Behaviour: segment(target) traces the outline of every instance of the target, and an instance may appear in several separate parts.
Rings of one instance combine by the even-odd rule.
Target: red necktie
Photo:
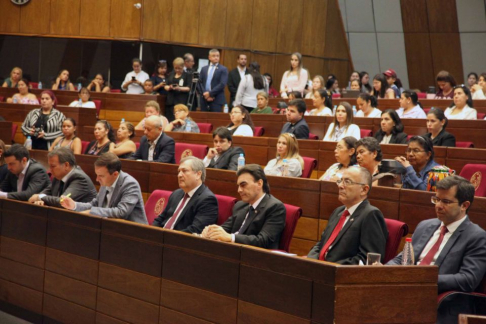
[[[420,263],[420,265],[428,265],[432,262],[435,255],[438,251],[443,240],[444,236],[448,231],[447,227],[445,226],[441,226],[441,229],[439,237],[437,241],[432,247]]]
[[[327,253],[330,247],[333,243],[337,237],[344,224],[346,217],[350,215],[348,210],[345,210],[342,214],[338,223],[331,234],[331,235],[328,240],[325,244],[323,248],[322,248],[319,256],[319,260],[325,260],[326,253]]]
[[[168,229],[172,229],[172,227],[179,214],[184,206],[187,199],[188,197],[189,199],[189,195],[186,193],[183,198],[182,202],[172,216],[165,225],[164,228]]]

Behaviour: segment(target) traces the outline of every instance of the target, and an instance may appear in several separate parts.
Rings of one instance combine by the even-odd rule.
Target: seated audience
[[[372,87],[369,83],[369,75],[366,71],[362,71],[361,73],[360,71],[360,76],[362,87],[362,92],[371,93],[372,93],[373,88]]]
[[[169,123],[165,127],[165,131],[179,132],[183,132],[200,133],[200,130],[197,124],[193,119],[189,117],[189,110],[187,106],[183,104],[177,104],[174,109],[175,120]]]
[[[164,88],[167,92],[166,102],[165,107],[165,115],[169,121],[174,120],[174,106],[178,104],[186,104],[188,100],[189,94],[190,89],[192,81],[192,76],[188,73],[184,71],[184,60],[178,56],[173,62],[174,69],[169,75],[167,79],[167,83]]]
[[[336,181],[342,178],[342,173],[346,170],[351,166],[355,166],[357,165],[355,145],[357,141],[357,139],[351,136],[343,138],[339,140],[334,151],[335,157],[338,163],[331,165],[321,177],[320,180],[331,181]]]
[[[135,144],[132,139],[135,135],[135,129],[132,123],[128,122],[122,122],[119,127],[117,131],[117,138],[118,142],[112,147],[111,147],[109,151],[117,155],[121,159],[126,159],[133,155],[132,154],[136,152],[137,149]]]
[[[470,72],[467,77],[467,86],[471,91],[472,93],[472,87],[478,83],[478,77],[477,73],[473,72]]]
[[[288,93],[288,100],[289,102],[296,99],[303,99],[303,97],[301,93],[297,91],[293,91]]]
[[[439,90],[435,95],[435,99],[452,99],[454,96],[454,87],[456,86],[456,82],[454,78],[449,72],[443,70],[438,73],[438,74],[436,78]]]
[[[322,234],[321,239],[310,251],[307,257],[324,261],[333,262],[345,265],[358,265],[360,261],[366,265],[367,253],[380,253],[382,263],[385,256],[388,231],[381,211],[370,204],[367,198],[372,186],[372,178],[367,169],[360,167],[349,167],[343,173],[341,179],[337,180],[339,192],[339,201],[345,206],[337,207],[330,216],[328,224]]]
[[[90,93],[88,89],[84,87],[78,91],[79,100],[76,100],[70,103],[69,106],[72,107],[95,108],[96,108],[96,106],[94,102],[90,100]]]
[[[350,76],[348,84],[349,85],[345,88],[348,90],[359,90],[362,88],[356,89],[352,89],[352,85],[353,81],[357,81],[361,84],[359,72],[355,71],[354,70]]]
[[[334,122],[330,124],[326,133],[323,140],[326,141],[339,141],[345,137],[350,136],[360,140],[360,130],[358,126],[353,123],[353,111],[351,105],[347,102],[341,102],[337,108],[334,117]]]
[[[400,108],[396,112],[400,118],[421,118],[425,119],[426,115],[421,105],[418,100],[418,96],[416,92],[411,90],[406,90],[402,92],[399,100]]]
[[[8,169],[8,173],[0,185],[0,198],[5,198],[17,200],[26,201],[33,195],[42,191],[49,185],[50,181],[45,169],[42,164],[30,158],[28,150],[19,144],[14,144],[7,150],[3,154]]]
[[[282,98],[287,99],[290,92],[297,91],[302,95],[305,89],[309,76],[308,72],[302,65],[302,55],[297,52],[291,55],[290,67],[291,68],[284,73],[281,81],[280,92]]]
[[[88,90],[92,92],[99,92],[108,93],[111,91],[110,86],[106,84],[104,76],[101,74],[97,74],[93,80],[91,81],[87,87]]]
[[[19,93],[15,94],[10,98],[7,99],[7,103],[14,103],[25,104],[38,105],[39,103],[38,99],[37,98],[34,94],[30,93],[29,90],[30,85],[29,81],[25,79],[20,79],[22,80],[19,80],[16,86],[17,86]]]
[[[356,142],[356,156],[359,166],[364,168],[368,170],[372,177],[376,176],[379,172],[378,168],[381,162],[382,158],[382,153],[381,148],[379,142],[375,138],[371,137],[365,137]]]
[[[331,96],[334,94],[339,94],[339,85],[338,81],[335,77],[331,77],[326,81],[325,88],[330,96]]]
[[[260,74],[260,65],[256,62],[251,62],[248,68],[249,73],[244,76],[240,81],[234,102],[234,106],[242,106],[249,111],[254,110],[257,106],[257,102],[256,97],[259,92],[268,92],[268,86],[267,79]]]
[[[428,174],[432,168],[439,165],[434,159],[434,153],[432,141],[428,137],[420,136],[413,136],[410,140],[406,151],[407,157],[400,156],[395,158],[395,160],[401,163],[406,169],[406,173],[402,175],[402,188],[406,189],[425,190],[427,189],[428,179]]]
[[[74,154],[82,154],[82,143],[80,138],[76,136],[76,121],[72,118],[68,117],[63,121],[62,126],[62,133],[63,135],[55,139],[53,143],[49,149],[49,151],[53,151],[55,149],[63,147],[67,147],[72,150]]]
[[[267,73],[263,74],[263,75],[267,80],[269,87],[269,89],[268,94],[270,98],[278,98],[279,96],[279,92],[273,87],[272,86],[273,82],[273,78],[272,78],[271,74]]]
[[[144,208],[140,186],[135,178],[121,170],[122,164],[118,157],[114,153],[108,152],[101,155],[95,162],[94,167],[97,179],[101,186],[98,194],[92,201],[87,203],[81,202],[75,202],[72,198],[65,196],[61,196],[61,204],[63,208],[106,218],[114,218],[123,219],[143,224],[148,224]]]
[[[407,134],[403,132],[404,127],[397,113],[394,109],[389,109],[382,112],[381,116],[381,120],[380,129],[374,136],[380,144],[407,144]]]
[[[401,81],[397,76],[396,72],[392,69],[388,69],[387,71],[383,73],[385,76],[388,84],[390,88],[394,90],[396,98],[400,98],[401,94],[404,91]]]
[[[251,137],[253,136],[254,126],[249,112],[242,106],[234,106],[231,110],[230,117],[231,121],[229,125],[227,126],[233,136],[246,136]]]
[[[426,117],[427,119],[427,127],[428,133],[423,136],[432,139],[433,146],[445,146],[456,147],[456,141],[455,136],[451,134],[446,131],[446,127],[448,123],[448,120],[444,113],[441,109],[437,108],[432,108],[428,113]]]
[[[49,152],[48,157],[48,161],[49,169],[53,177],[52,182],[48,184],[50,185],[38,194],[34,194],[29,198],[29,202],[39,205],[44,205],[57,207],[61,207],[60,198],[63,194],[65,196],[69,194],[73,200],[83,202],[90,202],[96,197],[97,193],[95,186],[89,177],[80,167],[76,165],[76,160],[72,151],[66,147],[62,147]]]
[[[167,229],[179,230],[183,232],[200,234],[206,226],[216,224],[218,217],[218,202],[215,196],[211,191],[204,183],[206,175],[206,171],[203,162],[199,159],[193,156],[181,159],[178,170],[178,180],[179,188],[172,193],[167,203],[163,212],[154,220],[153,225]]]
[[[52,90],[64,90],[75,91],[75,88],[69,78],[69,71],[65,69],[64,69],[59,72],[55,82],[52,87]]]
[[[277,143],[277,149],[276,158],[269,161],[263,170],[266,175],[293,177],[300,177],[304,168],[304,162],[302,158],[299,154],[298,142],[294,135],[289,133],[284,133],[279,136]],[[284,160],[287,160],[286,165],[287,170],[284,170]]]
[[[376,97],[373,96],[367,93],[362,93],[358,96],[357,101],[357,105],[359,109],[360,110],[356,113],[355,117],[364,117],[375,118],[380,117],[382,112],[379,109],[375,108],[378,105]]]
[[[8,174],[8,170],[7,165],[5,159],[6,146],[5,144],[1,139],[0,142],[0,185]]]
[[[11,72],[9,77],[5,79],[1,87],[14,88],[18,87],[18,84],[21,79],[22,81],[23,75],[22,69],[18,67],[14,67]]]
[[[153,115],[160,116],[161,121],[164,128],[167,126],[168,122],[167,118],[165,116],[161,115],[160,105],[155,101],[148,101],[145,106],[145,118],[140,121],[135,128],[135,130],[144,130],[145,124],[145,122],[148,117]]]
[[[155,91],[153,81],[150,79],[146,79],[143,84],[144,92],[145,95],[158,95],[158,92]]]
[[[249,164],[237,171],[237,177],[238,193],[240,194],[242,201],[237,202],[233,209],[232,215],[222,226],[214,225],[210,225],[205,228],[202,233],[202,237],[225,242],[232,242],[254,246],[267,249],[278,249],[281,236],[285,226],[286,214],[286,210],[284,204],[270,194],[270,188],[265,175],[261,167],[255,164]]]
[[[308,93],[305,96],[306,99],[314,99],[314,92],[320,90],[326,90],[325,88],[325,84],[324,79],[321,75],[317,75],[313,78],[312,83],[312,87]]]
[[[476,224],[471,222],[467,213],[473,202],[475,190],[474,186],[467,180],[459,176],[454,175],[445,178],[438,182],[436,195],[432,197],[432,202],[435,206],[437,218],[424,220],[417,225],[412,237],[412,242],[415,258],[415,264],[423,266],[428,265],[434,265],[438,267],[438,294],[448,291],[473,292],[478,287],[486,271],[486,232]],[[388,265],[400,265],[402,261],[402,252],[397,256],[386,264]]]
[[[27,115],[21,127],[22,132],[26,137],[30,136],[32,140],[32,149],[48,150],[56,138],[62,134],[62,125],[65,118],[64,114],[55,108],[57,107],[57,99],[52,91],[46,90],[41,93],[41,108],[31,110]]]
[[[114,148],[115,142],[115,138],[114,131],[111,125],[108,121],[104,120],[100,120],[95,124],[94,133],[95,140],[91,141],[88,145],[84,153],[88,155],[100,155],[109,151]]]
[[[445,116],[449,119],[477,119],[477,111],[473,108],[473,103],[469,89],[463,85],[459,85],[454,88],[454,103],[448,108],[444,112]]]
[[[332,107],[332,101],[327,92],[325,89],[314,90],[313,100],[312,98],[313,102],[314,109],[313,109],[309,112],[305,111],[305,115],[314,116],[332,116],[332,111],[330,107]]]
[[[486,73],[481,73],[478,84],[473,85],[471,89],[472,97],[473,100],[480,99],[486,99]]]
[[[355,80],[351,81],[350,85],[349,90],[353,90],[362,92],[362,89],[363,87],[360,80],[358,79],[359,80]]]
[[[126,76],[122,84],[121,89],[128,94],[144,94],[143,84],[145,80],[149,79],[149,75],[142,70],[142,61],[135,57],[132,61],[132,65],[133,71],[129,72]]]
[[[149,116],[145,123],[144,135],[141,139],[139,148],[137,150],[129,159],[136,160],[140,160],[152,162],[171,163],[175,163],[175,143],[173,139],[164,133],[161,121],[158,116]]]
[[[232,134],[227,128],[223,127],[219,127],[212,133],[213,139],[214,147],[209,149],[207,156],[203,160],[205,167],[210,168],[223,169],[236,171],[238,166],[238,159],[240,155],[245,153],[242,148],[233,146],[232,139]]]
[[[301,99],[296,99],[290,101],[287,109],[286,116],[288,122],[284,125],[281,131],[281,134],[286,133],[290,133],[294,134],[297,139],[309,139],[309,128],[307,123],[304,118],[304,115],[306,111],[306,106],[305,102]]]
[[[167,62],[165,61],[159,61],[156,67],[156,69],[152,77],[151,78],[152,81],[154,86],[153,90],[159,92],[157,93],[161,95],[165,95],[168,93],[167,92],[164,87],[166,86],[167,72]]]
[[[371,93],[375,98],[384,99],[392,99],[396,98],[395,93],[393,89],[389,87],[388,83],[384,74],[378,74],[374,76],[373,83],[373,89]]]
[[[250,114],[273,114],[273,112],[272,108],[268,106],[269,99],[269,95],[266,92],[262,91],[257,94],[257,105],[256,109],[252,110]]]

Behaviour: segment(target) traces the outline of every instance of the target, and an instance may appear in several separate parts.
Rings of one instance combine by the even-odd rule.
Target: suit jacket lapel
[[[369,204],[367,200],[363,200],[358,207],[349,218],[347,222],[346,222],[344,226],[339,233],[334,242],[333,245],[335,245],[350,227],[355,223],[355,219],[359,217],[361,213],[362,209],[363,209]],[[344,210],[344,209],[342,210],[339,216],[341,216],[341,215]]]
[[[440,220],[439,222],[431,224],[424,230],[424,234],[419,237],[417,242],[416,243],[412,242],[412,244],[414,248],[415,262],[417,262],[422,252],[434,233],[440,225]]]
[[[109,205],[110,209],[113,205],[113,203],[119,194],[120,188],[122,185],[125,177],[123,173],[121,171],[120,173],[117,182],[110,199]]]
[[[329,221],[325,231],[324,232],[325,235],[323,235],[322,240],[322,244],[324,245],[330,237],[334,229],[339,221],[341,215],[345,208],[344,206],[341,206],[332,214]],[[331,217],[336,214],[337,214],[337,217]],[[327,233],[326,231],[327,229]]]
[[[462,234],[462,233],[470,223],[470,221],[466,218],[463,222],[454,232],[449,239],[437,258],[436,262],[434,264],[438,266],[440,266],[440,265],[444,259],[448,254],[450,250],[457,240]]]
[[[265,196],[259,204],[256,209],[253,215],[252,216],[248,215],[248,217],[245,222],[243,228],[239,231],[241,235],[242,234],[246,231],[255,218],[262,212],[263,212],[266,206],[266,204],[269,198],[269,194],[265,194]],[[249,210],[250,206],[249,204],[247,211],[249,214]]]
[[[185,215],[185,214],[192,206],[197,200],[197,197],[201,194],[205,187],[205,186],[203,183],[193,195],[188,202],[182,211],[180,215],[176,221],[174,225],[174,229],[177,224]],[[180,201],[182,200],[185,194],[182,190],[182,195],[179,200]]]
[[[227,154],[234,148],[232,147],[230,147],[230,148],[222,153],[214,164],[215,167],[220,165],[220,164],[223,160],[223,159],[226,155]],[[214,162],[214,157],[213,160]]]

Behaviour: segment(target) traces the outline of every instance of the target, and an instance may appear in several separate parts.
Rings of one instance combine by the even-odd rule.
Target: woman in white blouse
[[[328,92],[324,89],[320,89],[315,91],[314,90],[313,104],[314,108],[310,112],[306,111],[305,115],[312,116],[332,116],[332,111],[329,107],[333,106],[332,105],[332,101],[329,97]]]
[[[298,142],[294,135],[290,133],[284,133],[279,136],[277,144],[277,149],[276,158],[269,161],[264,169],[265,175],[283,176],[284,169],[284,165],[283,160],[286,159],[287,161],[287,177],[300,177],[304,166],[304,162],[302,158],[299,154]]]
[[[337,107],[335,115],[334,122],[330,124],[323,141],[334,141],[336,142],[347,136],[351,136],[357,139],[360,139],[360,129],[357,125],[353,124],[353,112],[351,106],[348,102],[341,102],[341,104]]]
[[[227,127],[230,131],[233,136],[245,136],[252,137],[254,128],[253,123],[251,119],[250,114],[244,107],[240,106],[236,106],[231,109],[230,117],[231,123]]]
[[[75,107],[92,108],[96,108],[96,106],[94,102],[90,100],[90,93],[88,89],[84,87],[79,90],[78,94],[79,100],[76,100],[70,103],[69,107]]]
[[[285,72],[282,78],[280,89],[281,97],[287,99],[289,93],[293,91],[297,91],[303,94],[306,85],[309,77],[307,70],[303,68],[302,63],[302,55],[297,52],[291,55],[291,65],[289,70]]]
[[[486,99],[486,73],[481,73],[479,77],[479,79],[478,84],[476,84],[471,87],[472,97],[473,100],[480,99]]]
[[[459,85],[454,88],[454,101],[453,105],[445,110],[444,115],[449,119],[470,119],[474,120],[477,119],[477,112],[473,107],[472,109],[473,103],[470,91],[465,85]]]
[[[262,91],[268,93],[268,84],[267,79],[260,74],[260,65],[256,62],[252,62],[248,68],[249,74],[246,74],[244,78],[242,78],[239,84],[237,92],[234,103],[235,106],[243,106],[251,111],[257,107],[257,94]]]
[[[357,112],[355,117],[359,117],[378,118],[381,116],[381,112],[379,109],[375,108],[377,105],[377,100],[374,96],[367,93],[361,93],[357,99],[357,106],[358,104],[359,111]]]
[[[337,162],[327,169],[323,176],[318,180],[332,181],[336,181],[342,178],[342,174],[348,167],[353,166],[357,164],[356,155],[355,145],[358,140],[353,137],[349,136],[345,137],[338,142],[334,151],[334,155]]]

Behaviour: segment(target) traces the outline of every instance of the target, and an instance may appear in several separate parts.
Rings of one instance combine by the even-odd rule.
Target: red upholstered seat
[[[211,133],[213,129],[213,125],[210,123],[197,123],[198,127],[199,127],[200,133],[207,133],[205,134]]]
[[[188,156],[194,156],[199,158],[202,159],[207,155],[208,149],[209,149],[207,145],[197,144],[180,143],[176,143],[175,146],[175,156],[176,164],[179,164],[181,159]]]
[[[264,128],[262,127],[256,127],[255,125],[254,130],[254,136],[256,137],[260,137],[264,135]]]
[[[426,99],[427,95],[426,93],[422,92],[418,92],[417,95],[418,99]]]
[[[486,114],[486,113],[482,113],[478,112],[477,115],[477,119],[479,120],[483,120],[485,118]]]
[[[302,172],[301,178],[310,178],[311,175],[313,171],[317,166],[317,161],[315,158],[307,157],[302,157],[304,161],[304,168]]]
[[[12,123],[12,128],[11,139],[12,143],[14,143],[15,135],[17,131],[18,127],[18,125],[14,123]]]
[[[297,223],[302,214],[302,208],[298,207],[292,205],[284,204],[286,209],[286,218],[285,227],[282,233],[281,238],[279,244],[279,249],[284,251],[289,252],[290,245]]]
[[[407,236],[409,229],[407,224],[396,220],[385,218],[385,222],[387,227],[388,232],[388,236],[384,261],[385,263],[394,258],[398,254],[397,250],[401,242],[402,237]]]
[[[470,181],[473,185],[475,189],[475,196],[486,197],[486,165],[482,164],[466,164],[461,171],[459,175]],[[485,177],[485,179],[481,178]]]
[[[218,203],[218,219],[217,223],[218,225],[222,225],[232,214],[232,210],[237,201],[237,199],[233,197],[215,194],[216,199],[217,197]]]
[[[140,142],[135,142],[136,148],[138,150],[140,146]]]
[[[309,133],[309,139],[312,140],[317,140],[319,139],[318,136],[312,133]]]
[[[423,109],[426,114],[428,114],[431,109],[432,108],[425,108]]]
[[[372,130],[366,129],[360,129],[360,134],[361,138],[367,137],[371,137],[372,135]]]
[[[121,90],[119,89],[111,89],[110,92],[113,93],[121,93]]]
[[[0,96],[0,102],[4,102],[4,99],[6,99],[2,96]]]
[[[90,142],[88,141],[82,141],[82,154],[85,154],[85,152]]]
[[[147,218],[148,224],[151,225],[156,217],[162,213],[165,208],[170,196],[172,193],[171,191],[161,190],[154,190],[147,201],[145,205],[145,210]]]
[[[33,90],[34,89],[38,89],[38,82],[30,82],[30,84]]]
[[[456,147],[465,148],[474,148],[474,143],[472,142],[456,142]]]
[[[96,116],[97,120],[99,118],[99,114],[101,109],[101,100],[92,100],[94,103],[96,107]]]
[[[341,94],[337,93],[333,93],[335,94],[332,94],[332,98],[341,98]]]

